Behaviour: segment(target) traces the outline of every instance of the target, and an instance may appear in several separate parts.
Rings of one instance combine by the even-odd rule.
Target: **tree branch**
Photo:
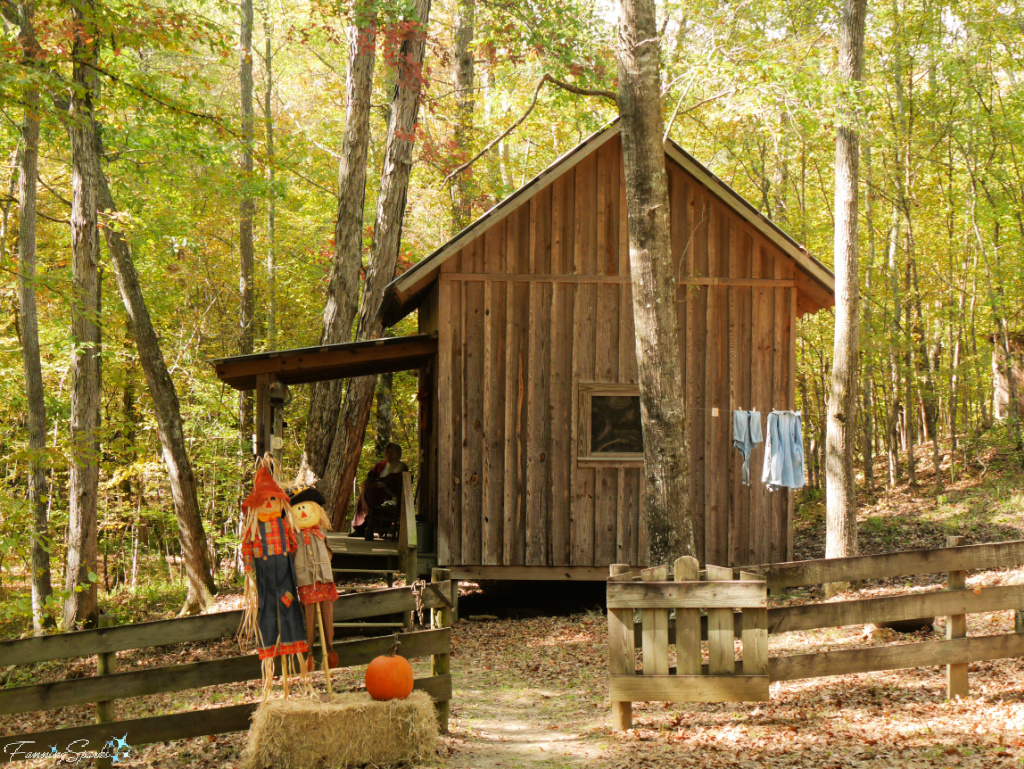
[[[536,105],[541,90],[545,83],[550,83],[574,94],[586,96],[596,96],[609,99],[617,104],[617,97],[615,93],[607,90],[589,89],[578,87],[560,80],[549,74],[544,74],[537,83],[530,103],[521,116],[504,131],[491,141],[479,152],[469,160],[455,169],[443,179],[442,184],[446,184],[471,166],[480,158],[520,126],[531,113]]]

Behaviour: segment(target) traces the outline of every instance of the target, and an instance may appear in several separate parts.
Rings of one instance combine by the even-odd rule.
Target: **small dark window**
[[[639,395],[615,395],[593,394],[590,400],[591,454],[643,454],[643,447],[640,405]]]

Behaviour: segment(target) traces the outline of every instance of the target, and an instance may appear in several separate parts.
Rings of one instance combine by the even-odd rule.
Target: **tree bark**
[[[835,226],[834,249],[836,295],[833,361],[826,442],[826,558],[850,557],[857,553],[856,494],[854,447],[856,439],[857,382],[859,350],[858,205],[859,135],[855,124],[857,115],[854,92],[862,79],[866,0],[844,0],[840,26],[839,70],[841,91],[836,141],[835,182]],[[832,592],[842,589],[843,585],[831,585]]]
[[[363,228],[371,98],[376,46],[376,17],[361,9],[362,1],[354,5],[353,23],[349,30],[349,55],[346,82],[347,105],[339,172],[338,202],[332,263],[320,344],[332,344],[349,341],[359,293],[359,275],[362,264]],[[338,424],[338,416],[344,390],[344,381],[319,382],[312,386],[302,467],[319,478],[323,477]]]
[[[37,632],[55,625],[53,617],[44,611],[46,601],[53,593],[49,549],[48,506],[46,496],[46,419],[45,396],[42,374],[36,295],[35,291],[36,271],[37,177],[38,170],[40,94],[37,87],[30,82],[23,95],[25,107],[22,129],[22,149],[18,171],[19,232],[18,239],[18,296],[23,368],[25,381],[29,463],[28,478],[28,501],[32,512],[31,549],[33,629]],[[18,7],[19,45],[24,66],[31,69],[39,66],[42,53],[37,41],[33,19],[34,2],[21,2]]]
[[[270,14],[270,4],[268,0],[264,8],[264,24],[265,50],[264,54],[265,74],[264,114],[265,122],[267,199],[267,246],[266,261],[267,283],[267,332],[268,346],[272,350],[277,348],[277,302],[276,279],[276,196],[274,188],[275,174],[274,122],[271,102],[273,87],[273,77],[272,24]]]
[[[422,68],[426,47],[426,33],[431,0],[411,0],[415,23],[407,27],[397,60],[397,74],[369,262],[364,290],[360,303],[356,338],[360,340],[378,338],[383,330],[379,312],[384,289],[395,275],[412,161],[412,149],[415,138],[416,121],[423,81]],[[354,480],[373,397],[375,376],[354,378],[350,380],[325,471],[322,490],[332,511],[334,529],[341,530],[349,502],[348,490]]]
[[[177,393],[163,357],[157,335],[151,321],[135,268],[129,244],[122,233],[109,225],[103,228],[107,245],[113,260],[118,287],[132,326],[132,331],[151,397],[156,418],[164,462],[167,467],[188,583],[188,595],[180,614],[196,614],[206,609],[212,602],[212,594],[216,591],[207,541],[197,494],[196,479],[188,456]],[[112,213],[117,210],[105,175],[101,169],[99,180],[99,204],[102,211]]]
[[[253,0],[240,0],[240,79],[242,154],[240,163],[241,177],[241,190],[239,212],[240,298],[240,330],[238,351],[240,355],[252,354],[254,348],[254,315],[255,311],[253,222],[255,207],[252,194],[254,137],[253,106],[253,65],[252,52]],[[239,423],[241,451],[243,458],[252,453],[253,414],[252,392],[243,390],[238,393]]]
[[[660,44],[654,0],[620,0],[619,42],[617,49],[619,84],[618,97],[624,158],[629,250],[644,449],[645,499],[643,512],[648,534],[650,564],[666,564],[683,555],[696,556],[703,518],[689,506],[688,432],[684,425],[685,395],[680,365],[675,278],[670,254],[670,220],[660,95]]]
[[[455,51],[454,74],[456,105],[456,117],[453,135],[455,150],[459,155],[460,165],[469,155],[473,114],[475,106],[474,85],[474,60],[472,48],[474,37],[476,0],[458,0],[455,21]],[[452,202],[451,214],[452,218],[451,235],[458,233],[470,224],[472,217],[471,194],[471,169],[457,175],[452,180],[451,194]]]
[[[383,457],[387,446],[391,442],[392,424],[393,374],[389,372],[378,375],[375,396],[376,405],[375,434],[374,450],[377,456]]]
[[[94,99],[98,96],[98,77],[92,66],[98,59],[98,40],[92,16],[94,9],[91,0],[80,0],[72,4],[73,32],[73,88],[69,107],[68,126],[71,142],[72,182],[71,234],[73,285],[71,315],[72,332],[71,459],[69,490],[69,516],[66,588],[70,591],[64,607],[64,628],[68,630],[81,623],[93,625],[98,618],[97,587],[88,577],[97,568],[97,515],[101,373],[100,368],[100,288],[99,269],[100,249],[97,213],[100,162],[93,134]]]

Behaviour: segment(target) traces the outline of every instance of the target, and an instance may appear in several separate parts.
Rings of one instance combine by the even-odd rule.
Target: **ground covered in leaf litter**
[[[520,585],[505,591],[474,591],[463,597],[464,620],[453,629],[451,734],[444,739],[437,765],[452,769],[556,769],[585,766],[612,769],[674,769],[678,767],[1024,767],[1024,660],[1002,660],[970,666],[971,699],[946,702],[944,668],[935,667],[773,684],[770,703],[698,705],[650,703],[634,705],[634,729],[623,733],[609,729],[606,679],[605,618],[594,592],[563,585],[527,588]],[[860,524],[862,553],[942,546],[948,534],[966,534],[970,543],[1021,538],[1024,501],[1019,477],[996,476],[986,481],[972,477],[929,497],[905,488],[861,509]],[[118,767],[240,767],[244,733],[140,747]],[[901,636],[886,630],[866,635],[861,627],[792,633],[770,638],[772,656],[926,640],[944,635],[941,620],[933,631]],[[258,684],[249,682],[119,702],[118,717],[123,719],[257,700]],[[118,654],[119,671],[235,655],[229,641]],[[0,716],[0,732],[10,734],[89,723],[92,708],[70,708],[47,713]],[[92,674],[95,659],[41,665],[9,675],[8,686]],[[821,557],[823,536],[821,507],[805,505],[798,519],[796,545],[798,558]],[[870,582],[857,596],[864,597],[939,588],[937,577]],[[1014,624],[1011,611],[968,617],[969,636],[1011,632]],[[1022,579],[1021,570],[972,574],[968,586],[993,585]],[[799,589],[782,596],[779,605],[821,599],[816,589]],[[334,687],[359,685],[358,671],[336,671]],[[417,675],[429,675],[426,662],[414,663]],[[25,769],[52,765],[37,761],[24,763]],[[238,599],[224,596],[224,610]],[[539,610],[536,595],[548,599]],[[322,690],[322,673],[314,682]]]

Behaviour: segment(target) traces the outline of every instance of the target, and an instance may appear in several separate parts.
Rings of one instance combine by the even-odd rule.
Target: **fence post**
[[[724,608],[722,609],[708,609],[709,673],[713,675],[720,674],[735,674],[735,634],[734,613],[732,609]],[[731,568],[707,564],[706,569],[706,577],[707,581],[732,580],[733,572]]]
[[[632,675],[636,673],[635,662],[634,614],[632,609],[608,609],[609,652],[609,667],[611,675]],[[626,730],[632,728],[632,703],[628,701],[611,701],[612,729]],[[610,577],[630,573],[629,564],[611,564],[610,569]],[[610,579],[609,589],[612,583]]]
[[[443,592],[447,593],[446,597],[451,601],[454,592],[453,584],[450,580],[450,570],[442,568],[432,568],[431,581],[435,583],[447,583],[439,588]],[[446,606],[431,610],[431,627],[435,629],[450,627],[452,623],[452,611]],[[431,660],[432,676],[450,675],[450,653],[432,655]],[[450,699],[435,703],[440,732],[447,734],[450,712]]]
[[[412,585],[418,580],[418,550],[417,531],[415,519],[415,503],[413,493],[411,476],[410,472],[404,472],[402,482],[402,494],[400,505],[399,538],[400,564],[405,571],[405,585]],[[408,612],[403,621],[406,629],[411,629],[415,623],[414,618],[415,612]]]
[[[702,671],[701,667],[700,610],[692,608],[677,608],[675,612],[675,638],[677,659],[676,666],[677,675],[701,675]],[[674,562],[674,580],[678,582],[699,580],[699,561],[691,556],[683,556]]]
[[[115,700],[105,700],[96,702],[96,724],[108,723],[116,720],[115,705]],[[116,652],[105,652],[97,654],[97,677],[116,673]],[[113,618],[106,614],[100,614],[98,622],[98,628],[105,628],[114,626]],[[111,769],[112,765],[111,757],[98,757],[96,765],[98,769]]]
[[[948,698],[969,696],[968,669],[967,663],[957,663],[947,665],[947,684]],[[946,639],[966,638],[966,614],[948,616],[946,620]],[[966,571],[958,570],[947,572],[947,590],[962,590],[966,588]],[[955,547],[963,545],[965,537],[959,536],[949,536],[946,543],[947,547]]]

